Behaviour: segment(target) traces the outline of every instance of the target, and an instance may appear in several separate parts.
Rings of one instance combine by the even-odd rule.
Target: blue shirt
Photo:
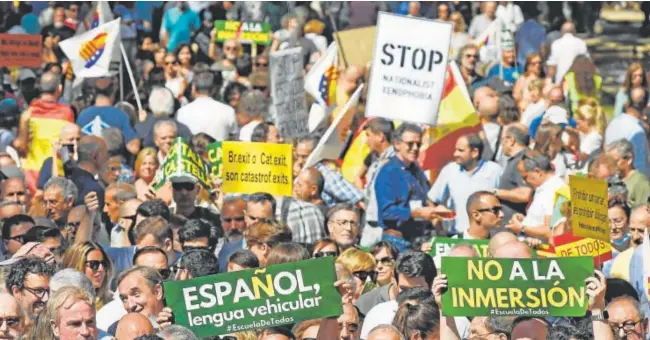
[[[163,20],[163,26],[169,34],[169,38],[167,46],[167,51],[174,51],[177,45],[184,43],[189,43],[192,32],[198,30],[201,24],[199,17],[195,12],[188,8],[184,11],[182,13],[176,5],[166,11]]]
[[[96,126],[103,128],[115,127],[121,129],[125,143],[127,143],[138,136],[130,124],[129,119],[126,113],[119,109],[111,106],[92,106],[82,110],[76,122],[80,126],[83,133],[89,135],[93,134],[94,128]],[[95,117],[99,117],[99,122],[95,121]]]
[[[648,283],[644,282],[643,257],[643,253],[642,246],[637,246],[634,250],[630,264],[630,275],[629,279],[631,284],[636,291],[639,297],[639,302],[642,308],[645,315],[650,315],[650,307],[648,304],[648,298],[647,294],[648,288]]]
[[[244,249],[246,244],[245,238],[243,236],[240,241],[236,242],[229,242],[224,244],[218,255],[219,271],[221,273],[227,272],[227,267],[230,257],[233,253],[239,249]]]
[[[517,53],[517,61],[520,66],[525,66],[526,60],[529,54],[537,52],[537,53],[541,53],[542,46],[546,41],[546,32],[544,26],[540,25],[535,19],[529,19],[520,25],[520,26],[516,34],[516,45],[518,46]]]
[[[613,119],[607,127],[605,133],[605,145],[608,145],[618,140],[623,139],[627,140],[633,145],[634,155],[634,165],[636,169],[647,177],[650,177],[650,173],[647,162],[648,156],[648,142],[642,124],[640,120],[628,114],[622,114]]]
[[[536,133],[543,120],[544,116],[542,115],[532,120],[530,125],[529,128],[529,134],[531,138],[531,139],[535,139]],[[568,125],[574,128],[576,127],[576,122],[573,118],[569,118],[569,123]],[[558,124],[564,129],[565,128],[567,124],[562,123]]]
[[[502,80],[504,80],[509,86],[513,86],[521,74],[520,68],[516,66],[510,67],[505,66],[500,64],[497,64],[490,68],[485,78],[487,82],[493,77],[500,77],[501,73],[500,69],[503,69],[503,76]]]
[[[378,222],[379,226],[385,229],[395,229],[404,232],[403,228],[408,224],[410,224],[415,221],[411,216],[411,202],[419,202],[420,206],[426,206],[427,197],[426,194],[429,189],[429,182],[422,170],[415,164],[408,166],[396,156],[392,156],[388,161],[379,171],[375,183],[375,193],[377,202],[378,214]]]
[[[450,209],[454,210],[456,214],[456,218],[453,222],[452,232],[464,232],[469,226],[469,219],[466,209],[466,202],[470,195],[478,191],[495,189],[499,187],[500,177],[502,170],[500,166],[494,162],[481,160],[476,168],[470,172],[454,162],[449,163],[442,169],[435,182],[428,194],[429,199],[435,203],[444,204]]]
[[[24,15],[21,19],[21,25],[28,35],[29,34],[40,34],[41,28],[38,20],[38,16],[32,13],[29,13]]]

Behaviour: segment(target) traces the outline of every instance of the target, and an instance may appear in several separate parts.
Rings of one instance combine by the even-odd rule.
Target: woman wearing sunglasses
[[[328,256],[336,257],[340,254],[340,250],[338,246],[332,239],[328,238],[324,238],[319,240],[314,244],[312,256],[314,258],[318,258]]]
[[[361,295],[377,287],[376,282],[377,276],[375,259],[371,254],[356,248],[350,248],[339,255],[336,262],[342,265],[353,274],[354,285],[355,289],[353,301],[355,302]]]
[[[377,275],[377,283],[379,286],[383,286],[392,282],[394,278],[395,261],[399,253],[399,249],[389,241],[381,241],[372,246],[371,252],[375,259],[377,266],[376,265]]]
[[[113,265],[108,256],[99,244],[90,241],[79,244],[75,244],[66,251],[63,257],[63,267],[77,270],[87,276],[92,283],[96,291],[96,297],[95,306],[97,310],[111,301],[113,296],[109,288],[111,280],[113,276]]]

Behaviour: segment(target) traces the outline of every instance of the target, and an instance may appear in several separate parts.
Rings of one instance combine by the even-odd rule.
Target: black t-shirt
[[[71,28],[65,25],[61,27],[56,27],[52,24],[44,27],[41,31],[41,36],[44,38],[49,36],[55,38],[53,37],[60,36],[59,42],[70,38],[75,35],[75,31]],[[59,60],[63,59],[64,55],[62,51],[57,44],[55,47],[54,51],[56,55]]]

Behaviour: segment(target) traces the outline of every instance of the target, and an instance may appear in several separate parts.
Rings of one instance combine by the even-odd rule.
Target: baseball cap
[[[187,174],[177,174],[179,175],[174,175],[170,176],[169,181],[172,183],[189,183],[196,184],[199,182],[197,178],[191,175]]]
[[[0,168],[0,173],[6,177],[7,178],[23,178],[24,180],[24,175],[20,169],[16,166],[11,164],[4,167]],[[1,150],[5,148],[0,148],[0,154],[5,153],[9,154],[7,153],[8,152]]]

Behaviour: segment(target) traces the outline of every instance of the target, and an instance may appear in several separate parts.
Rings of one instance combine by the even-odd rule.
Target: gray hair
[[[171,325],[157,333],[158,336],[166,340],[198,340],[197,336],[191,331],[185,327],[178,325]]]
[[[258,90],[250,90],[245,92],[241,95],[238,109],[253,118],[259,118],[264,117],[267,110],[267,103],[263,93]]]
[[[151,268],[142,266],[134,266],[120,273],[117,278],[117,286],[128,276],[134,273],[138,274],[144,278],[146,282],[146,284],[150,289],[154,289],[155,286],[159,284],[162,285],[163,279],[159,272]]]
[[[530,142],[530,136],[528,132],[516,125],[512,125],[507,128],[507,129],[505,133],[506,136],[511,137],[513,138],[516,143],[522,146],[528,146]]]
[[[533,150],[528,150],[530,151],[525,151],[524,155],[522,159],[524,169],[528,172],[533,171],[537,168],[545,172],[552,172],[552,167],[549,158],[540,152]]]
[[[124,148],[124,138],[122,133],[120,129],[112,127],[114,128],[106,128],[102,130],[102,136],[107,145],[108,153],[120,153]]]
[[[91,297],[94,302],[95,298],[95,290],[93,286],[91,281],[83,274],[75,269],[69,268],[65,268],[55,273],[50,279],[50,286],[51,294],[53,294],[58,290],[64,287],[71,286],[77,287],[83,290]]]
[[[415,124],[409,123],[402,123],[396,130],[393,135],[393,140],[398,141],[402,141],[403,134],[406,132],[410,132],[415,133],[422,137],[423,133],[422,129]]]
[[[610,301],[605,310],[609,310],[613,304],[619,302],[623,300],[626,300],[630,302],[641,320],[645,319],[645,316],[644,311],[640,302],[636,300],[631,296],[627,295],[623,295],[615,298]]]
[[[389,324],[380,324],[372,329],[368,334],[367,338],[368,338],[374,333],[382,333],[387,332],[385,333],[391,332],[398,336],[400,340],[406,340],[405,336],[394,326]]]
[[[513,317],[493,316],[488,316],[486,319],[485,324],[489,330],[495,333],[500,333],[505,334],[509,339],[511,332],[511,326],[513,321]]]
[[[61,77],[53,72],[46,72],[41,76],[40,83],[40,89],[42,93],[55,94],[61,82]]]
[[[193,81],[193,85],[197,93],[208,94],[212,88],[214,84],[214,76],[209,72],[202,72],[195,75]]]
[[[350,211],[355,213],[358,219],[359,217],[360,219],[360,214],[359,210],[354,204],[348,203],[337,203],[337,204],[331,207],[327,212],[327,220],[331,220],[333,216],[339,212],[340,211]]]
[[[222,207],[223,206],[227,206],[225,205],[233,204],[240,201],[245,203],[246,201],[244,197],[240,195],[234,194],[226,194],[223,199]]]
[[[619,154],[621,158],[628,159],[634,159],[634,149],[633,144],[629,141],[625,139],[621,139],[607,145],[606,148],[607,152],[611,152],[614,151]]]
[[[154,87],[149,96],[148,104],[151,111],[153,115],[157,117],[164,116],[171,116],[174,112],[174,98],[172,93],[169,89],[162,87]]]
[[[78,194],[78,190],[76,185],[70,180],[66,178],[62,177],[53,177],[48,180],[44,186],[44,191],[45,191],[52,187],[57,187],[61,188],[63,197],[65,201],[71,200],[74,202],[77,198]]]
[[[153,128],[154,137],[156,135],[158,130],[160,129],[164,126],[169,126],[173,127],[174,131],[176,132],[178,131],[177,126],[177,124],[172,120],[158,120],[160,121],[156,122]]]

